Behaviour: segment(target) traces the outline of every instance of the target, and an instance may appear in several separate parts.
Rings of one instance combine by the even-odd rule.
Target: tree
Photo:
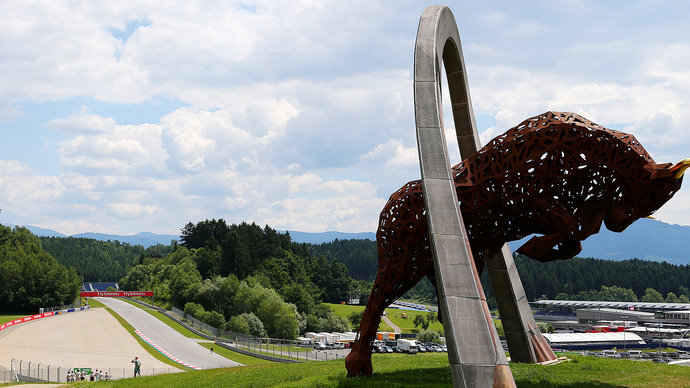
[[[690,303],[690,300],[686,295],[682,294],[684,295],[680,295],[679,299],[678,297],[678,302],[681,303]]]
[[[609,287],[602,285],[600,293],[600,300],[605,301],[615,301],[634,302],[638,301],[637,297],[631,288],[629,289],[617,286],[613,286]]]
[[[647,288],[644,295],[641,300],[643,302],[648,302],[659,303],[664,302],[664,298],[663,297],[659,292],[652,288]]]
[[[546,322],[538,322],[537,324],[540,331],[540,332],[545,333],[554,333],[554,327],[550,324]]]
[[[429,323],[426,319],[424,315],[420,314],[416,314],[414,320],[414,326],[417,327],[421,326],[423,330],[427,330],[429,325]]]
[[[193,300],[196,295],[197,289],[202,285],[201,276],[196,269],[196,265],[188,255],[179,264],[175,266],[170,281],[170,289],[172,301],[181,306],[189,300]],[[186,249],[182,248],[171,255],[174,255]]]
[[[417,337],[420,342],[425,343],[430,342],[434,343],[438,343],[440,340],[440,334],[433,330],[429,330],[423,329],[418,333]]]
[[[666,297],[665,300],[666,303],[678,303],[679,301],[678,297],[672,292],[669,292]]]
[[[53,306],[58,306],[71,303],[76,299],[81,283],[74,269],[68,269],[58,263],[56,259],[43,250],[40,239],[35,236],[26,228],[17,227],[13,230],[0,224],[0,311],[8,311],[16,313],[34,311],[40,307]]]
[[[358,330],[360,325],[364,310],[360,310],[362,311],[355,311],[351,312],[348,316],[348,320],[350,323],[353,330]]]

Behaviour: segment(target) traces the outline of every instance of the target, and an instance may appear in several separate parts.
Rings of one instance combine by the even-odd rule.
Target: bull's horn
[[[682,160],[669,169],[674,172],[674,175],[675,179],[680,179],[683,175],[686,169],[690,168],[690,158],[687,158]]]

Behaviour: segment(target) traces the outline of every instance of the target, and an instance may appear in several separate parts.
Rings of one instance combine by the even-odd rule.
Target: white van
[[[414,341],[410,340],[402,339],[398,339],[397,341],[397,345],[402,351],[407,353],[416,354],[419,350]]]

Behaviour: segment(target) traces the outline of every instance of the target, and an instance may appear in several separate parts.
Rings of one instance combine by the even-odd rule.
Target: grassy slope
[[[426,315],[428,312],[422,312],[407,310],[388,308],[386,311],[386,316],[396,325],[401,328],[403,333],[412,333],[412,330],[415,329],[413,320],[417,314]],[[365,306],[357,306],[337,304],[327,304],[336,314],[346,319],[353,311],[363,311]],[[436,321],[431,324],[428,328],[435,330],[442,330],[442,324]],[[379,331],[394,331],[388,325],[383,322],[379,325]],[[402,313],[406,314],[409,318],[402,318]]]
[[[7,322],[12,321],[16,319],[24,317],[28,315],[0,315],[0,324],[6,323]]]
[[[273,387],[415,387],[450,387],[451,381],[447,355],[443,354],[409,355],[396,354],[386,355],[373,355],[374,373],[370,378],[347,378],[342,360],[301,364],[287,364],[272,366],[260,366],[210,370],[206,371],[122,380],[105,384],[120,387],[163,387],[167,388],[192,386]],[[589,387],[607,388],[620,387],[677,387],[690,386],[690,374],[687,367],[641,362],[569,355],[574,360],[551,366],[524,364],[510,364],[518,387],[558,387],[562,388]],[[86,385],[79,382],[76,386]]]

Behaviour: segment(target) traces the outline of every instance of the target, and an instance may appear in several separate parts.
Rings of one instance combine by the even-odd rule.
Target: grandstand
[[[97,291],[101,291],[103,292],[108,291],[108,288],[111,287],[119,292],[119,284],[115,282],[84,282],[82,286],[82,291],[89,291],[93,292]]]

